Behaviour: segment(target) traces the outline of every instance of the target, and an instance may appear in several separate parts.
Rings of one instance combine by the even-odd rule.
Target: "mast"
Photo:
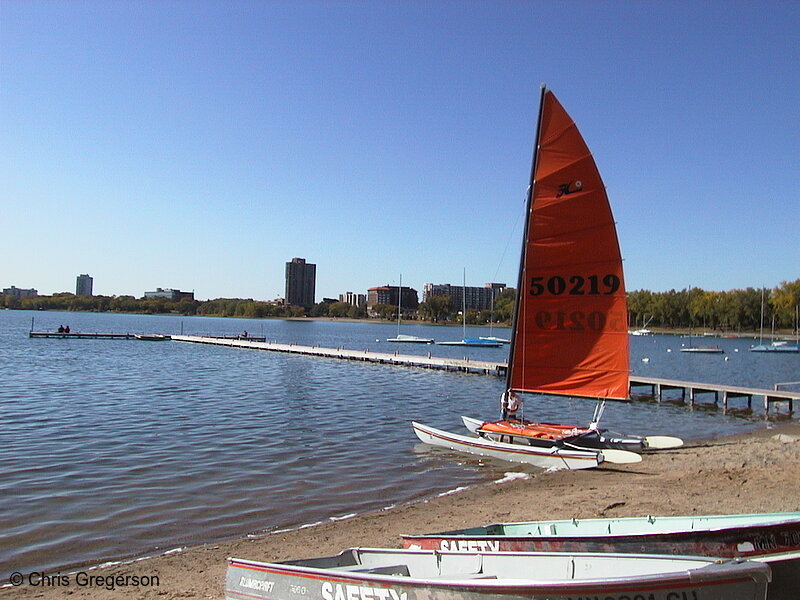
[[[518,333],[517,326],[519,319],[519,313],[521,305],[521,299],[523,284],[523,266],[525,259],[529,233],[530,215],[532,208],[533,191],[535,182],[536,167],[540,137],[545,94],[547,90],[546,85],[542,83],[540,91],[540,104],[531,164],[531,168],[526,202],[525,219],[520,255],[520,259],[514,309],[512,321],[512,331],[509,349],[509,356],[507,368],[506,391],[510,391],[514,352]]]
[[[462,336],[463,340],[466,340],[466,303],[465,299],[466,291],[466,270],[464,266],[463,270],[462,283],[462,320],[463,332]]]
[[[400,274],[399,282],[398,301],[398,315],[397,334],[398,339],[400,335],[401,315],[401,308],[402,286],[402,274]]]

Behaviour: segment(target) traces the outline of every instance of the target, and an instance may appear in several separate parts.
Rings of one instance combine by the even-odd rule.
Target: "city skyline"
[[[91,272],[97,295],[135,294],[157,285],[194,290],[198,297],[276,298],[282,295],[285,256],[317,257],[319,298],[403,280],[418,289],[426,282],[458,281],[466,265],[468,282],[515,281],[540,84],[547,83],[577,123],[603,176],[618,227],[628,289],[661,291],[695,286],[712,291],[777,285],[800,277],[799,255],[792,243],[800,217],[797,158],[800,45],[796,44],[800,4],[789,2],[618,3],[604,2],[430,4],[426,3],[224,2],[140,4],[54,1],[0,3],[0,126],[5,159],[0,162],[4,285],[38,288],[43,295],[74,289],[74,273]]]

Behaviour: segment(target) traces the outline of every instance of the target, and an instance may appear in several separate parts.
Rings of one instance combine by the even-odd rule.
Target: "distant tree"
[[[496,297],[494,304],[494,322],[506,323],[510,324],[512,321],[516,298],[516,290],[513,288],[506,288]]]
[[[328,310],[328,316],[338,318],[347,318],[353,305],[343,302],[337,302],[329,305]]]
[[[329,304],[324,302],[320,302],[322,303],[315,304],[310,311],[310,316],[315,317],[323,317],[328,316],[329,312]]]
[[[353,319],[361,319],[366,318],[366,311],[363,307],[359,307],[351,305],[348,311],[347,317]]]
[[[465,323],[473,325],[485,322],[479,319],[479,311],[472,309],[468,309],[464,318],[466,319]]]
[[[448,296],[439,295],[428,297],[426,301],[420,304],[419,313],[425,319],[435,322],[439,322],[448,320],[453,311],[452,306],[452,299]]]
[[[389,320],[396,320],[397,316],[397,307],[393,305],[381,304],[376,304],[371,307],[372,312],[376,314],[379,318]]]

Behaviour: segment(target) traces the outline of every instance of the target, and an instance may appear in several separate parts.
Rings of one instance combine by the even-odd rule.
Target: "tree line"
[[[771,288],[750,288],[719,292],[693,288],[663,292],[640,290],[627,293],[630,327],[684,328],[699,327],[727,331],[758,331],[762,322],[762,296],[764,328],[795,330],[797,309],[800,304],[800,279]],[[361,319],[373,317],[389,320],[397,320],[397,306],[379,305],[372,307],[370,316],[365,309],[341,302],[322,302],[309,309],[249,299],[173,300],[162,298],[135,298],[131,296],[79,296],[69,293],[60,293],[51,295],[19,298],[8,295],[0,296],[0,307],[10,309],[193,315],[253,318],[320,317]],[[496,298],[494,311],[468,310],[464,316],[449,296],[434,296],[421,303],[416,311],[403,310],[403,319],[414,319],[437,323],[461,323],[464,318],[467,324],[511,323],[516,290],[507,289]]]
[[[714,330],[729,331],[758,331],[762,324],[762,305],[763,309],[763,325],[765,330],[771,329],[774,323],[775,329],[795,330],[798,307],[800,303],[800,279],[790,282],[783,282],[775,288],[754,288],[738,289],[722,292],[708,291],[698,288],[689,288],[678,291],[656,292],[641,290],[628,293],[629,324],[633,327],[652,327],[675,328],[702,327]]]

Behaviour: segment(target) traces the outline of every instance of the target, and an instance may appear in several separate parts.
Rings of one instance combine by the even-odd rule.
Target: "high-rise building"
[[[38,295],[38,291],[34,288],[24,289],[17,288],[13,285],[9,288],[3,288],[3,295],[11,296],[19,299],[24,298],[30,297],[34,297]]]
[[[315,303],[315,290],[316,268],[316,264],[306,263],[305,258],[293,258],[291,261],[286,263],[285,280],[285,298],[288,305],[301,306],[307,308],[313,307]]]
[[[506,285],[502,283],[488,283],[483,287],[478,287],[468,286],[466,287],[447,284],[438,284],[426,283],[423,287],[423,299],[427,301],[431,296],[449,296],[452,300],[452,305],[455,310],[460,310],[463,302],[467,309],[479,310],[491,310],[494,301],[500,293],[506,289]]]
[[[359,294],[349,291],[339,295],[339,302],[343,302],[349,304],[358,308],[363,308],[366,304],[366,294]]]
[[[93,296],[93,278],[86,274],[82,274],[77,277],[76,286],[76,295],[81,296]]]
[[[178,301],[185,299],[194,300],[194,292],[184,292],[176,289],[166,288],[159,288],[154,291],[144,291],[144,299],[155,299],[159,298],[164,299],[168,299]]]
[[[400,304],[402,311],[411,310],[416,310],[419,305],[417,290],[407,286],[400,287],[396,286],[387,285],[370,288],[368,289],[367,298],[367,307],[371,308],[379,304],[394,306]]]

